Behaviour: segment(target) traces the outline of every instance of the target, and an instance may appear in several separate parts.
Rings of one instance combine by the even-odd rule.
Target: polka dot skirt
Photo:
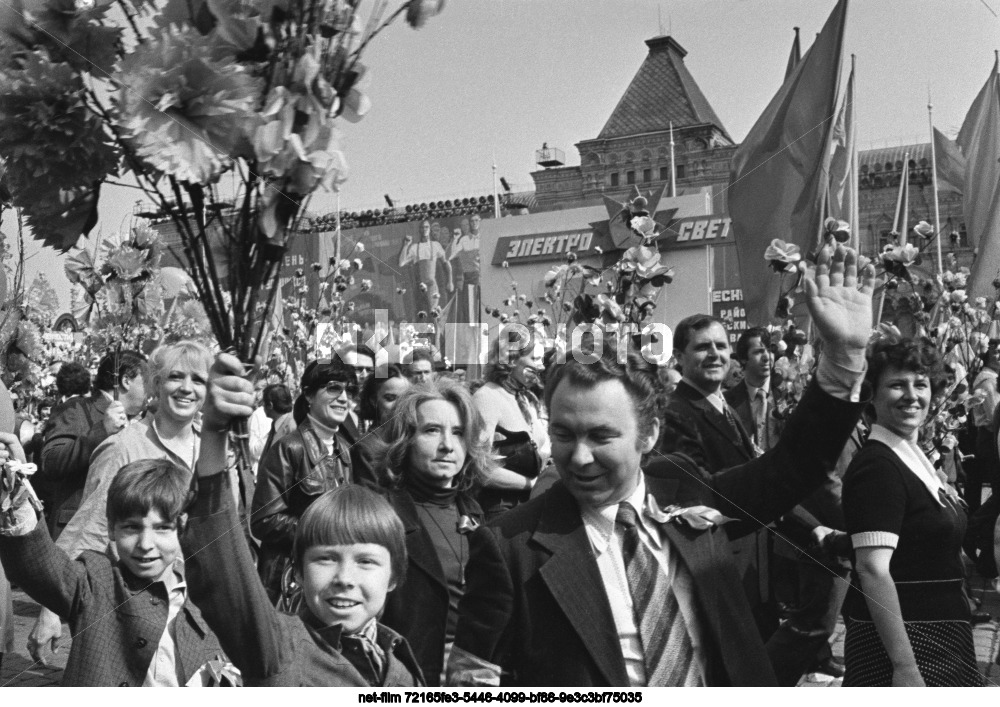
[[[923,622],[906,622],[906,629],[916,660],[918,668],[927,686],[959,687],[982,686],[984,681],[978,670],[971,625],[962,621],[943,621]],[[846,629],[844,686],[890,686],[892,682],[892,666],[873,622],[867,621],[848,620]]]

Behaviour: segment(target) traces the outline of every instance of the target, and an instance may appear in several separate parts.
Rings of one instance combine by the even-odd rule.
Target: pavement
[[[64,623],[60,649],[47,666],[42,666],[31,659],[26,650],[27,638],[39,612],[39,606],[20,590],[14,590],[13,595],[15,622],[15,653],[4,655],[0,675],[0,686],[57,686],[62,677],[71,644],[69,628]],[[1000,687],[1000,666],[996,663],[1000,648],[1000,595],[991,580],[976,576],[970,580],[973,597],[982,601],[981,610],[992,614],[994,621],[974,627],[974,639],[979,666],[988,687]],[[813,673],[803,677],[798,687],[840,687],[840,680],[827,675]],[[831,641],[834,655],[842,660],[845,629],[841,620]]]

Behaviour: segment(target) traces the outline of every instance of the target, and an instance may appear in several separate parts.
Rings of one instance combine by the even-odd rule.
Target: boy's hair
[[[129,463],[122,467],[111,483],[108,493],[106,512],[109,528],[113,528],[116,522],[137,516],[144,517],[152,510],[156,510],[166,522],[174,522],[181,515],[188,501],[191,478],[190,473],[168,459],[147,459]]]
[[[319,545],[345,545],[368,543],[384,546],[389,552],[391,561],[391,580],[399,587],[405,580],[407,561],[404,526],[395,511],[386,499],[370,490],[358,485],[350,484],[329,491],[312,503],[299,520],[294,538],[292,556],[295,569],[301,573],[304,555],[308,548]]]

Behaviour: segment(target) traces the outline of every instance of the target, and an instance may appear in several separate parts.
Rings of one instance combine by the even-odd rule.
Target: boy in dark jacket
[[[385,499],[358,485],[345,485],[324,494],[309,506],[297,524],[291,555],[297,583],[301,588],[301,606],[296,615],[280,613],[271,603],[255,571],[246,543],[237,531],[239,525],[226,472],[228,454],[226,429],[231,419],[248,416],[252,412],[253,386],[239,376],[242,368],[237,359],[221,353],[211,372],[203,418],[200,454],[196,469],[197,496],[189,509],[189,520],[182,538],[193,597],[249,686],[423,686],[422,673],[405,638],[377,622],[388,593],[402,582],[407,564],[403,524]]]
[[[109,488],[107,511],[111,540],[106,554],[86,550],[75,562],[56,546],[25,493],[13,494],[13,512],[0,514],[0,559],[10,580],[45,607],[68,619],[74,638],[62,684],[69,686],[176,686],[217,684],[221,679],[233,683],[239,679],[227,664],[217,639],[188,598],[178,532],[183,523],[182,511],[188,496],[188,473],[168,460],[142,460],[125,465]],[[5,447],[0,455],[24,458],[16,437],[0,433],[0,441]]]

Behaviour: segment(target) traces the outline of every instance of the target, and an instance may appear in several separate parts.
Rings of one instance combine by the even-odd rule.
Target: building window
[[[652,169],[646,167],[643,171],[643,181],[644,183],[652,181]]]
[[[626,172],[626,183],[630,185],[635,184],[635,170],[630,170]]]
[[[685,165],[676,165],[676,179],[683,179],[685,176]]]
[[[619,186],[619,173],[611,173],[610,178],[610,186],[615,187]]]

